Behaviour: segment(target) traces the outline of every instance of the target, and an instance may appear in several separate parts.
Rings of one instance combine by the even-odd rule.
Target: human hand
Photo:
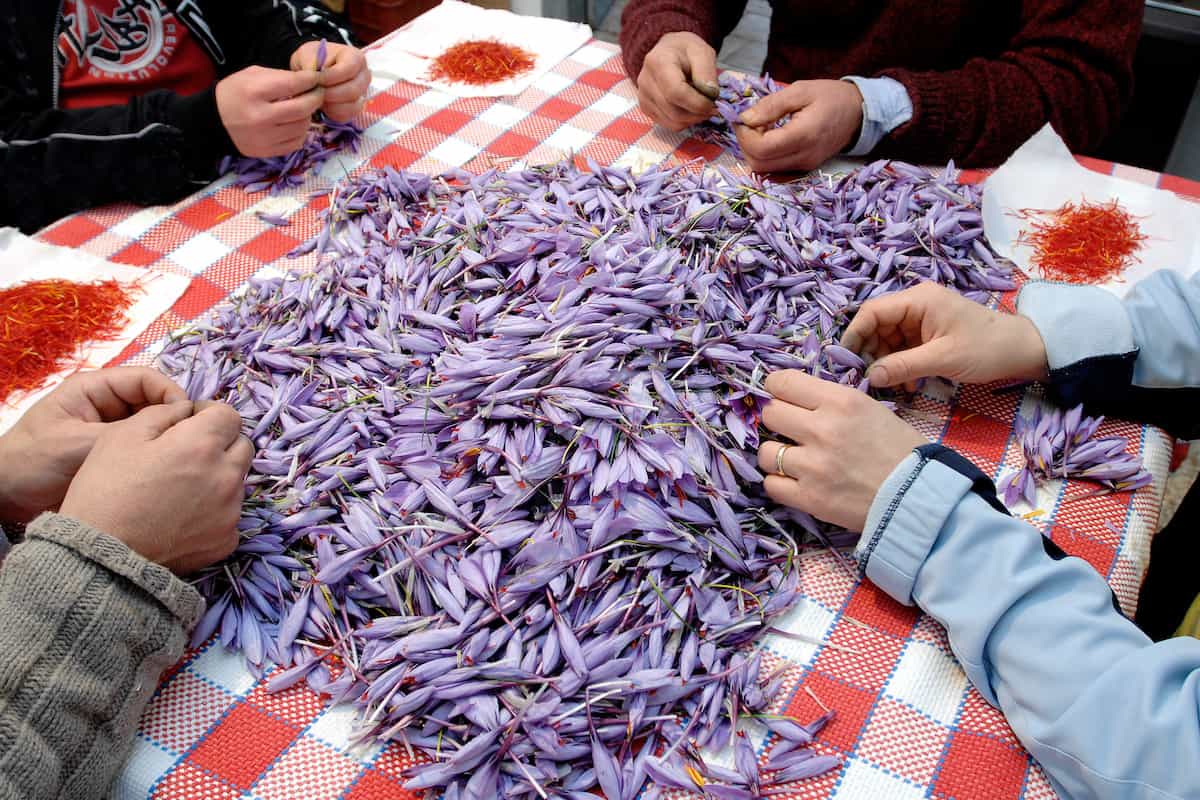
[[[758,101],[741,115],[742,124],[734,128],[749,166],[757,172],[807,171],[816,168],[833,156],[848,149],[857,139],[863,122],[862,107],[864,97],[853,82],[838,80],[812,80],[796,82]],[[790,119],[783,127],[775,128],[775,122],[790,114]]]
[[[759,468],[766,474],[765,490],[773,500],[853,531],[862,531],[871,505],[879,489],[891,472],[913,449],[928,442],[919,433],[883,405],[855,389],[819,379],[797,370],[785,370],[769,374],[765,386],[774,398],[764,407],[762,419],[767,428],[794,443],[784,452],[783,465],[787,477],[778,475],[778,452],[783,445],[777,441],[765,441],[758,450]]]
[[[319,73],[319,82],[325,91],[321,110],[334,121],[344,122],[350,120],[360,112],[365,102],[371,76],[364,54],[357,48],[341,44],[327,43],[324,66]],[[306,42],[293,53],[290,60],[290,66],[293,71],[316,70],[319,42]]]
[[[240,153],[247,157],[263,158],[288,154],[300,148],[308,132],[313,114],[322,107],[325,97],[318,73],[311,71],[289,71],[250,66],[223,79],[216,86],[216,101],[221,121]]]
[[[254,453],[253,445],[241,434],[241,417],[229,406],[219,403],[195,403],[184,401],[144,408],[128,419],[110,426],[100,437],[69,487],[60,512],[117,538],[149,560],[162,564],[183,575],[222,559],[238,545],[237,525],[244,495],[244,481]]]
[[[31,407],[10,430],[0,437],[0,521],[26,523],[39,513],[59,507],[71,481],[98,438],[112,423],[126,418],[145,407],[187,399],[184,390],[158,371],[148,368],[117,368],[79,373],[70,377]]]
[[[1035,325],[1025,317],[993,311],[933,282],[922,284],[905,291],[871,300],[861,307],[841,338],[843,346],[875,359],[866,373],[873,387],[905,385],[911,392],[920,378],[936,376],[960,382],[981,383],[1004,379],[1035,380],[1045,379],[1048,370],[1045,346]]]
[[[700,37],[690,32],[675,32],[664,35],[647,55],[637,79],[638,99],[642,110],[657,123],[672,131],[679,131],[711,117],[715,112],[714,102],[692,86],[692,82],[708,87],[714,94],[718,91],[716,51]]]

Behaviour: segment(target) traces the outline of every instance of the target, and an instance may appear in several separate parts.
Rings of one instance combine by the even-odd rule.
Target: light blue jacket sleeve
[[[1200,274],[1188,279],[1173,271],[1162,270],[1135,285],[1123,300],[1100,288],[1041,282],[1028,283],[1018,298],[1018,313],[1029,318],[1040,332],[1046,345],[1052,388],[1063,405],[1087,403],[1091,412],[1109,413],[1160,425],[1182,439],[1200,438]]]
[[[856,555],[867,576],[901,603],[918,606],[946,627],[952,649],[978,691],[1004,713],[1017,736],[1043,767],[1060,795],[1071,799],[1152,800],[1200,798],[1200,640],[1179,638],[1155,644],[1116,610],[1110,588],[1086,561],[1066,556],[1034,528],[998,510],[991,482],[954,452],[933,444],[916,451],[894,471],[877,495]]]

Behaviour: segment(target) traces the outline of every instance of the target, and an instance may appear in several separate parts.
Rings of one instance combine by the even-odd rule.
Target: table
[[[592,41],[518,97],[504,100],[459,100],[406,83],[378,86],[365,111],[368,127],[360,153],[336,158],[295,193],[277,198],[248,194],[222,180],[169,208],[108,207],[75,215],[43,231],[39,238],[129,264],[150,265],[193,277],[186,294],[116,359],[115,363],[147,363],[170,331],[203,314],[253,276],[313,266],[315,259],[281,260],[288,251],[316,231],[324,197],[310,195],[356,167],[388,164],[431,172],[462,164],[473,172],[524,158],[533,164],[554,160],[571,151],[601,162],[644,163],[718,156],[716,147],[656,129],[637,111],[634,89],[624,76],[616,47]],[[807,721],[819,714],[814,695],[837,709],[838,717],[821,733],[820,747],[845,757],[846,767],[795,787],[796,798],[1050,798],[1055,794],[999,713],[969,687],[938,623],[892,601],[871,584],[858,582],[826,552],[806,558],[802,575],[803,599],[778,625],[811,641],[769,636],[766,670],[786,664],[789,680],[778,709]],[[389,800],[411,796],[399,788],[409,757],[401,747],[350,746],[351,710],[325,707],[303,687],[271,696],[238,658],[210,642],[167,672],[141,722],[133,754],[116,788],[115,797],[163,800]],[[1043,493],[1032,521],[1070,553],[1083,557],[1108,579],[1126,610],[1132,609],[1157,521],[1172,442],[1155,428],[1108,421],[1102,433],[1125,436],[1156,480],[1138,493],[1078,499],[1090,487],[1074,484]],[[1011,432],[1015,414],[1039,401],[1036,393],[968,387],[956,395],[948,386],[933,383],[916,400],[907,417],[928,436],[957,448],[994,477],[1020,465]],[[1200,185],[1135,169],[1086,160],[1089,166],[1200,198]],[[291,214],[292,224],[278,229],[257,219],[255,210]],[[749,731],[760,752],[771,743],[762,728]]]

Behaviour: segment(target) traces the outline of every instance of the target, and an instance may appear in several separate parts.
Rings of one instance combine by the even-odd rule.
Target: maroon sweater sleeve
[[[993,57],[976,57],[957,70],[937,72],[887,68],[879,73],[903,83],[913,103],[913,118],[882,140],[875,154],[923,163],[943,161],[949,154],[965,165],[993,165],[1001,162],[1048,121],[1074,152],[1085,153],[1095,148],[1114,128],[1132,92],[1132,61],[1141,26],[1142,0],[1024,0],[1022,26],[1005,51]]]
[[[747,0],[630,0],[622,14],[619,41],[627,74],[635,83],[646,55],[665,34],[682,31],[695,33],[719,50],[721,41],[736,27],[745,11]]]

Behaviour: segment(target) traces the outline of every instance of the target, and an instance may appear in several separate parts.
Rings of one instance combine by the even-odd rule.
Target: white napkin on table
[[[986,236],[998,253],[1011,259],[1030,275],[1040,277],[1040,271],[1031,265],[1032,248],[1015,242],[1030,222],[1015,214],[1023,209],[1056,210],[1068,201],[1100,203],[1116,200],[1131,214],[1138,218],[1139,227],[1148,238],[1135,256],[1137,261],[1118,278],[1100,285],[1118,296],[1124,296],[1135,283],[1157,270],[1169,268],[1189,277],[1200,269],[1200,205],[1181,198],[1174,193],[1120,178],[1103,175],[1080,165],[1050,125],[1045,125],[985,181],[982,211]]]
[[[485,9],[456,0],[445,0],[442,4],[420,16],[366,50],[366,57],[373,75],[425,85],[458,97],[500,97],[517,95],[592,38],[592,31],[587,25],[546,18],[522,16],[498,9]],[[430,80],[428,74],[432,60],[454,44],[475,39],[492,39],[522,48],[536,57],[534,67],[528,72],[509,80],[481,86]]]
[[[11,427],[25,411],[66,377],[81,368],[92,369],[99,368],[116,356],[155,320],[175,303],[191,283],[188,277],[153,269],[112,263],[86,252],[51,245],[29,238],[13,228],[0,228],[0,289],[35,280],[60,279],[83,282],[113,279],[123,283],[136,283],[142,291],[132,295],[133,303],[127,312],[129,322],[114,339],[86,344],[76,365],[52,377],[45,388],[34,392],[14,394],[0,405],[0,434]]]

